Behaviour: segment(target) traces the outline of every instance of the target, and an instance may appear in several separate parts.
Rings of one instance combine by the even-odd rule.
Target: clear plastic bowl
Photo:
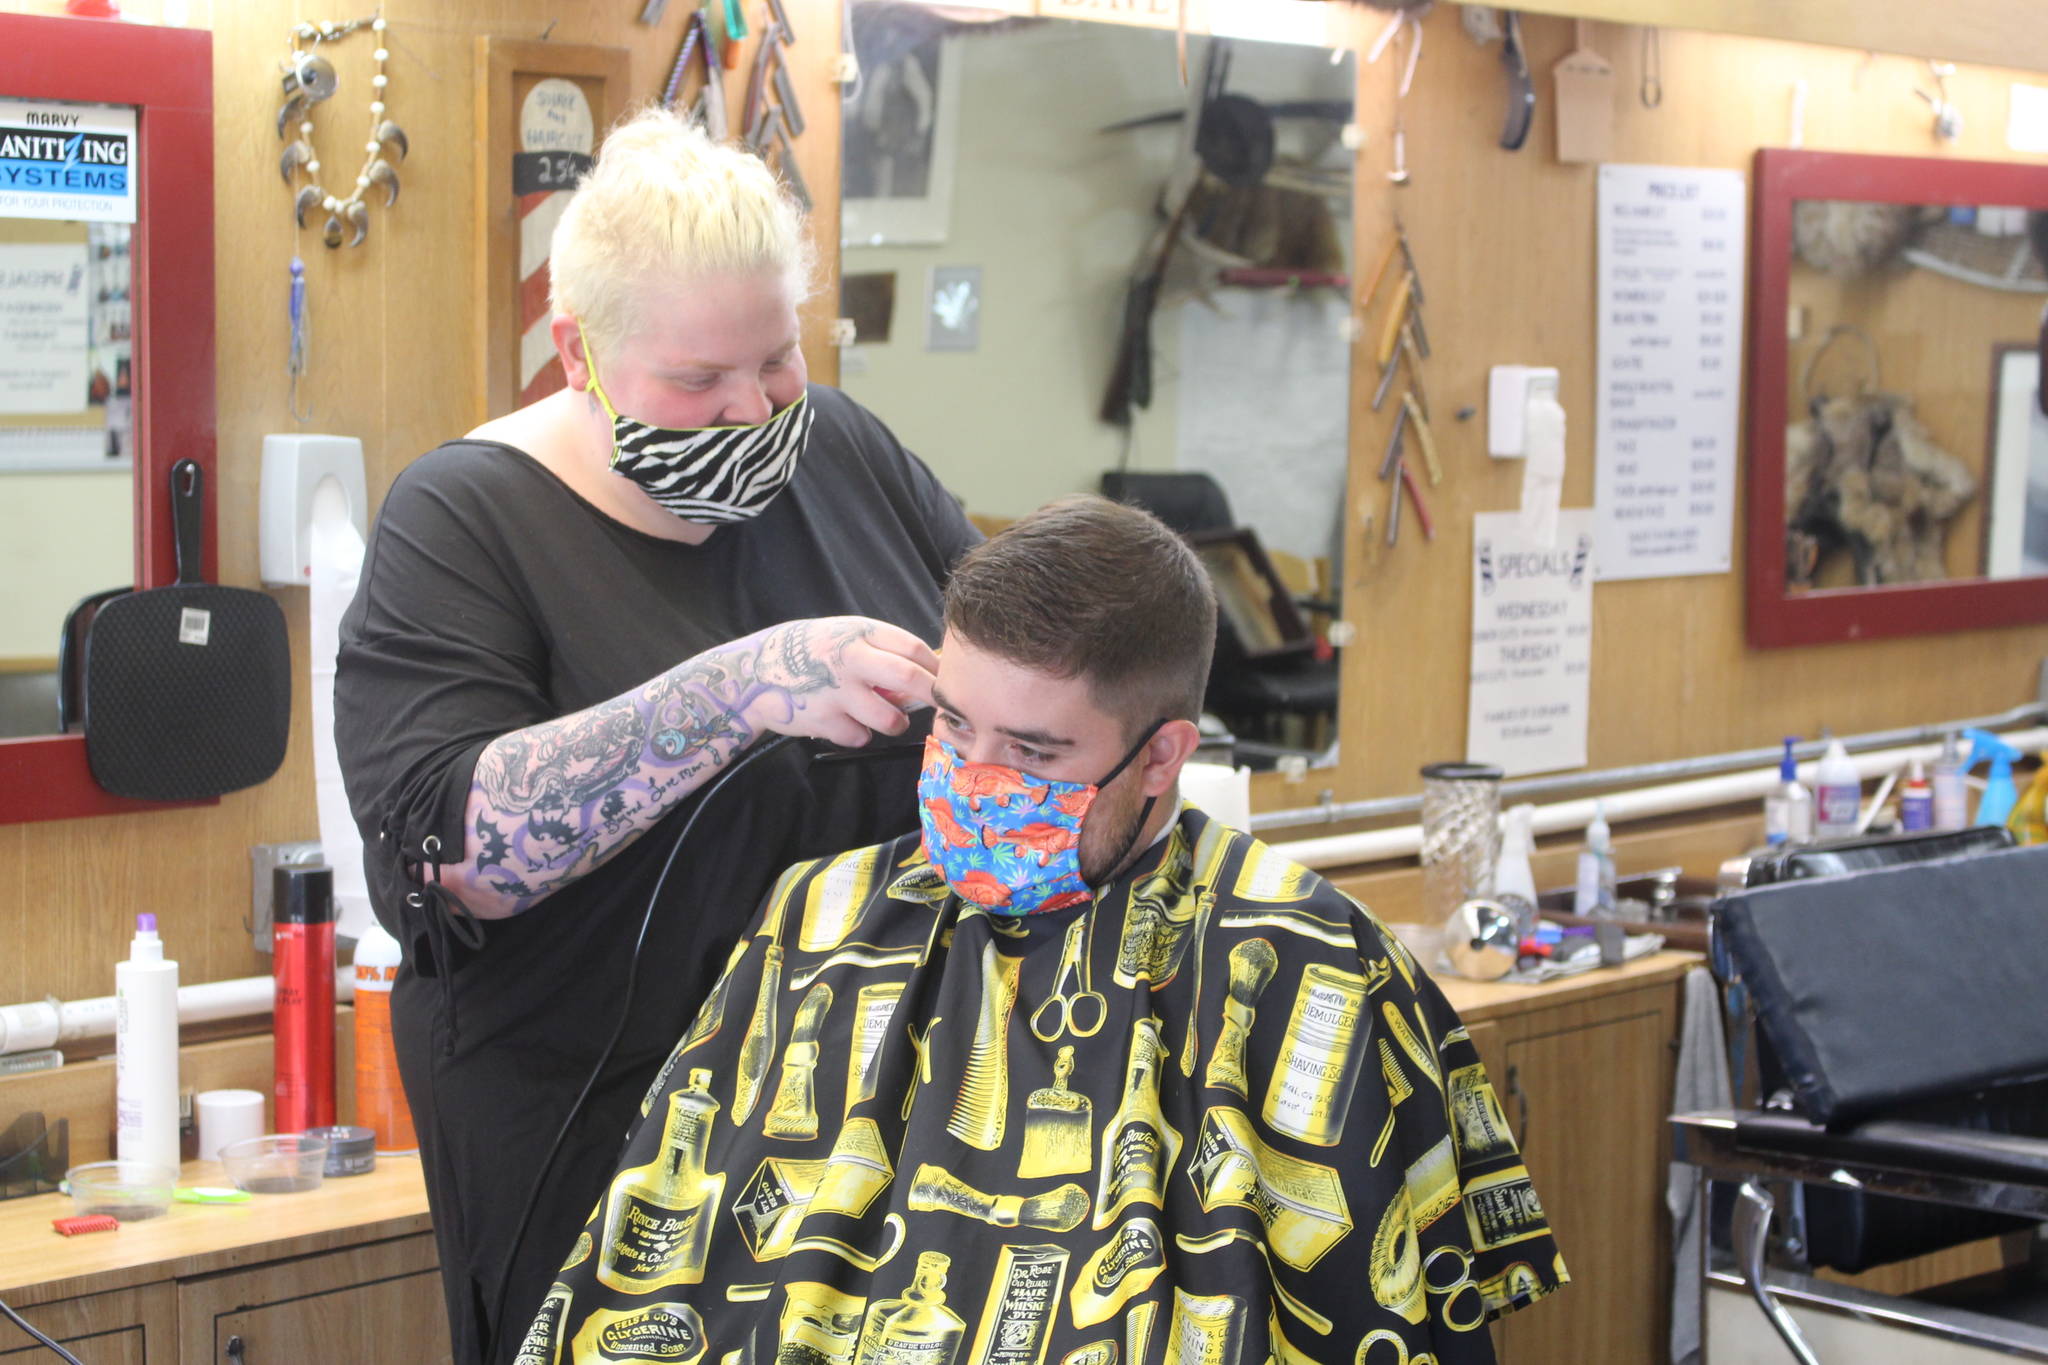
[[[235,1142],[220,1148],[219,1160],[235,1187],[253,1193],[292,1193],[316,1189],[322,1182],[328,1147],[327,1141],[304,1134],[272,1134]]]
[[[126,1223],[163,1215],[171,1203],[178,1172],[171,1168],[142,1162],[114,1160],[71,1167],[66,1174],[66,1185],[79,1215],[105,1214]]]

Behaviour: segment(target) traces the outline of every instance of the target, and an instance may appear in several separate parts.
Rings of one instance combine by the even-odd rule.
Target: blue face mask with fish
[[[1038,777],[1005,765],[964,763],[955,747],[928,736],[918,789],[925,856],[957,895],[994,913],[1011,916],[1055,911],[1086,903],[1094,896],[1081,871],[1080,848],[1083,823],[1102,790],[1135,759],[1165,722],[1156,722],[1103,778],[1092,784]],[[1129,840],[1136,840],[1157,798],[1147,798]],[[1120,864],[1129,851],[1129,841],[1110,865]]]

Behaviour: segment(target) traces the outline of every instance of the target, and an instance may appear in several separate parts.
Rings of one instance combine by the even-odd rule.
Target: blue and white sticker
[[[101,104],[0,99],[0,217],[131,223],[136,222],[136,115],[133,107]]]

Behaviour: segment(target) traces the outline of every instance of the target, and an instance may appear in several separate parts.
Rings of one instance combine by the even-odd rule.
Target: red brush
[[[116,1230],[119,1225],[118,1220],[112,1216],[103,1214],[92,1214],[57,1218],[52,1220],[53,1229],[67,1237],[81,1234]]]

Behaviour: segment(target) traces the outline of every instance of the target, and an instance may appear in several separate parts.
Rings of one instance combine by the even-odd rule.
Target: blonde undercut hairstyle
[[[640,306],[658,289],[708,274],[780,272],[800,304],[812,290],[815,258],[802,213],[761,160],[733,145],[714,142],[703,130],[671,111],[652,106],[625,119],[607,134],[593,168],[582,178],[551,236],[550,305],[554,313],[575,316],[598,357],[615,355],[620,344],[640,326]]]

